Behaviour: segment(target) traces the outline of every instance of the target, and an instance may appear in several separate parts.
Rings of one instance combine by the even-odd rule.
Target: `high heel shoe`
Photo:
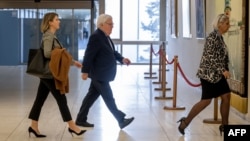
[[[219,128],[220,134],[222,137],[222,132],[224,132],[224,125],[220,125]]]
[[[68,127],[69,134],[70,132],[73,138],[73,133],[77,135],[78,136],[82,135],[85,131],[86,133],[86,130],[82,130],[78,133],[73,130],[69,128]]]
[[[38,138],[42,138],[46,137],[46,135],[40,134],[38,134],[35,130],[30,127],[28,128],[29,136],[30,138],[30,133],[32,133]]]
[[[186,121],[185,123],[185,119],[187,118],[183,117],[178,121],[177,120],[177,124],[179,121],[180,123],[178,127],[179,132],[183,135],[186,133],[184,131],[187,126]]]

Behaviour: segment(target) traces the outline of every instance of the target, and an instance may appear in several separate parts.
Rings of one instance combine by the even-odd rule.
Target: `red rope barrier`
[[[160,45],[160,49],[156,54],[155,52],[152,46],[151,45],[151,50],[154,55],[156,56],[161,55],[162,49],[161,48],[162,44]],[[174,62],[174,57],[170,63],[167,59],[168,58],[164,58],[168,65],[169,64],[173,64]]]
[[[174,62],[174,57],[170,63],[165,56],[164,58],[163,56],[164,61],[166,61],[168,65],[169,64],[173,64]],[[160,56],[162,56],[162,48],[159,52]]]
[[[177,68],[179,69],[182,76],[186,82],[190,85],[194,87],[198,87],[202,85],[200,84],[194,84],[188,80],[183,71],[181,68],[179,63],[177,63]],[[154,55],[157,56],[159,54],[164,60],[165,62],[166,60],[167,64],[173,64],[175,59],[174,57],[171,61],[171,62],[168,61],[166,57],[162,57],[162,49],[161,48],[162,44],[160,45],[160,49],[156,54],[155,52],[152,46],[151,45],[151,50]]]
[[[154,55],[157,56],[158,56],[158,55],[160,51],[160,49],[156,54],[155,52],[152,46],[151,45],[151,50]]]
[[[190,85],[194,87],[198,87],[202,85],[200,84],[194,84],[190,82],[184,74],[182,69],[181,68],[179,63],[178,62],[177,67],[180,71],[181,74],[186,82]]]
[[[174,57],[170,63],[165,57],[167,64],[173,64],[174,62]]]

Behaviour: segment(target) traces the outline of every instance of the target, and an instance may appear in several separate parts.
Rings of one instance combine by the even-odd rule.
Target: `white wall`
[[[201,52],[203,51],[204,40],[198,39],[198,41],[195,37],[196,29],[195,25],[196,19],[194,15],[195,15],[195,1],[192,0],[190,5],[191,7],[191,30],[192,38],[183,38],[182,35],[182,9],[182,5],[181,1],[178,1],[178,10],[177,17],[178,19],[177,26],[178,34],[177,32],[178,37],[173,39],[170,35],[170,21],[168,21],[167,26],[168,33],[167,38],[168,44],[167,48],[168,60],[172,60],[176,54],[178,57],[179,63],[185,74],[188,78],[188,79],[194,83],[200,83],[198,78],[196,76],[196,72],[199,65],[201,56]],[[168,11],[166,12],[169,12],[169,8]],[[166,18],[169,19],[169,18],[170,17]]]

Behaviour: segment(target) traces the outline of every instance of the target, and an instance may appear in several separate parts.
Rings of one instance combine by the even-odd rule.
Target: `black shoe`
[[[79,136],[86,132],[86,130],[82,130],[78,133],[73,130],[69,128],[68,127],[69,134],[70,132],[73,138],[73,133],[77,135],[78,136]]]
[[[220,125],[219,128],[220,134],[222,137],[222,132],[224,132],[224,125]]]
[[[131,123],[134,119],[134,117],[130,118],[126,119],[127,118],[123,119],[123,121],[119,123],[120,130],[121,129],[122,129]]]
[[[178,127],[179,132],[183,135],[185,134],[185,131],[184,131],[187,126],[186,121],[185,123],[185,119],[187,118],[183,117],[178,121],[177,120],[177,124],[179,121],[180,123]]]
[[[87,121],[85,122],[80,123],[76,122],[76,125],[84,127],[94,127],[94,124],[88,123]]]
[[[29,136],[30,138],[30,133],[32,133],[38,138],[42,138],[46,137],[46,135],[38,134],[35,130],[30,127],[28,128]]]

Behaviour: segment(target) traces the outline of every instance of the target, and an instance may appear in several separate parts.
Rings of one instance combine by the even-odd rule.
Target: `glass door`
[[[13,48],[15,48],[16,55],[12,55],[14,56],[11,62],[3,62],[6,64],[11,65],[26,64],[28,57],[28,52],[30,48],[40,48],[41,39],[42,35],[40,31],[40,27],[41,21],[44,15],[48,12],[55,12],[59,14],[60,22],[60,28],[57,32],[56,35],[59,40],[62,44],[71,54],[76,60],[82,60],[86,46],[90,33],[92,30],[92,25],[94,25],[91,18],[93,14],[91,12],[91,4],[84,2],[70,2],[72,3],[62,2],[55,5],[45,4],[41,2],[36,4],[32,3],[34,8],[26,8],[25,3],[20,3],[16,6],[13,2],[13,7],[10,3],[9,7],[2,8],[2,10],[0,6],[0,12],[1,19],[7,23],[13,23],[12,19],[14,18],[17,20],[14,20],[15,24],[1,24],[1,29],[8,29],[10,33],[16,37],[15,42],[17,44],[8,44],[12,46],[7,48],[5,52],[13,52]],[[2,36],[1,40],[9,42],[8,40],[10,40],[8,36]],[[1,17],[1,13],[6,13],[8,10],[10,14],[4,14]],[[0,53],[1,57],[4,55]],[[51,6],[57,6],[55,7],[49,7]],[[9,18],[5,16],[8,15]],[[3,60],[8,60],[7,58]]]
[[[34,9],[36,10],[30,9],[22,9],[21,8],[20,13],[24,13],[23,16],[20,16],[21,26],[20,24],[21,33],[20,37],[24,40],[22,47],[21,45],[21,50],[23,50],[22,61],[21,63],[26,63],[27,61],[28,52],[29,48],[39,47],[38,45],[40,44],[41,38],[42,35],[40,31],[40,27],[41,21],[44,15],[45,14],[49,12],[55,12],[59,14],[60,21],[60,28],[56,33],[56,35],[59,40],[64,48],[66,48],[76,60],[81,60],[83,56],[86,47],[86,43],[87,43],[90,31],[90,9]],[[31,16],[25,17],[25,13],[29,15],[36,15],[34,16],[29,17]],[[34,13],[35,14],[30,14],[30,12]]]

